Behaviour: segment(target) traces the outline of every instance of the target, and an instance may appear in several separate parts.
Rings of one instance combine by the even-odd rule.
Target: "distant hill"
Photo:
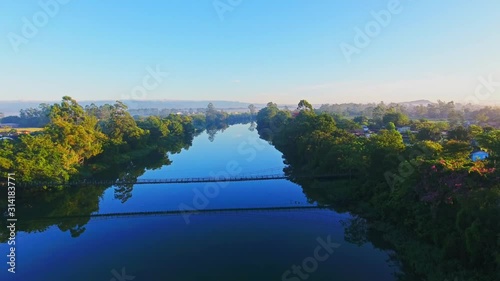
[[[429,104],[433,104],[435,103],[428,100],[417,100],[415,101],[403,102],[397,103],[406,106],[417,106],[421,105],[426,106]]]

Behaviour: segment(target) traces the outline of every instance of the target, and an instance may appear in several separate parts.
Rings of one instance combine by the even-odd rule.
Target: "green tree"
[[[21,137],[17,148],[15,157],[16,175],[20,181],[28,182],[35,180],[40,180],[61,182],[69,180],[70,175],[75,174],[77,170],[79,159],[78,155],[67,146],[53,142],[49,135],[44,134],[33,137],[29,135],[25,135]]]
[[[142,137],[146,136],[146,132],[138,126],[136,122],[127,110],[127,106],[123,103],[118,100],[111,109],[110,116],[109,118],[101,122],[102,132],[108,137],[110,142],[114,145],[126,145],[130,147],[127,150],[135,148],[139,146],[140,141]]]
[[[212,129],[216,129],[223,128],[226,124],[226,120],[228,116],[227,113],[217,111],[212,103],[209,103],[206,110],[205,115],[206,127]]]
[[[464,161],[469,159],[469,156],[472,151],[472,148],[468,142],[466,142],[455,140],[450,140],[443,145],[443,154],[445,158],[453,160]]]
[[[479,135],[483,133],[483,128],[481,126],[475,125],[470,125],[468,130],[470,134],[471,138],[475,138]]]
[[[271,119],[280,111],[275,103],[269,102],[266,107],[260,110],[257,115],[257,129],[262,132],[264,130],[265,130],[269,131],[271,127]]]
[[[459,112],[455,110],[451,110],[448,114],[448,121],[451,127],[453,128],[459,126],[461,126],[464,122],[464,118],[463,113]]]
[[[74,100],[65,95],[61,104],[55,104],[52,106],[49,114],[50,120],[45,129],[55,143],[59,144],[72,151],[77,155],[78,162],[82,163],[86,160],[102,152],[102,144],[104,136],[100,131],[97,125],[98,121],[95,117],[87,115],[82,107]]]
[[[353,117],[353,121],[359,124],[359,125],[368,126],[369,119],[365,116],[358,116],[354,118]]]
[[[373,109],[372,113],[372,117],[374,122],[377,126],[382,127],[383,123],[383,118],[387,111],[387,109],[386,105],[382,102]]]
[[[297,109],[300,110],[308,110],[313,111],[313,107],[312,106],[309,102],[305,100],[301,100],[298,104],[298,105]]]
[[[160,139],[160,138],[164,138],[168,136],[170,132],[168,126],[170,122],[168,121],[163,120],[156,116],[149,116],[144,120],[137,122],[138,126],[143,129],[149,131],[149,136],[152,141],[156,141]]]
[[[206,119],[207,123],[215,123],[215,122],[217,115],[217,111],[215,109],[214,105],[211,103],[210,102],[207,106],[206,113]]]
[[[410,123],[410,119],[404,114],[400,112],[387,112],[383,117],[383,123],[386,125],[390,124],[388,123],[392,123],[396,126],[399,127],[408,125]]]
[[[426,140],[428,141],[421,141],[416,143],[410,150],[410,155],[412,155],[415,159],[419,158],[423,158],[429,160],[434,160],[438,158],[441,154],[443,150],[443,148],[441,144],[436,142],[430,141]]]
[[[469,130],[465,128],[462,126],[458,126],[448,132],[448,139],[450,140],[454,140],[466,142],[471,141],[471,136]]]
[[[490,157],[493,159],[499,160],[500,158],[500,130],[491,130],[493,131],[485,132],[477,136],[477,139],[480,146],[485,149],[490,153]]]
[[[404,141],[403,143],[402,135],[396,131],[382,130],[377,134],[370,138],[370,143],[373,149],[385,149],[390,150],[396,152],[402,152],[405,148]]]
[[[256,107],[252,104],[251,103],[248,107],[250,111],[250,113],[253,117],[254,116],[256,111]]]
[[[8,140],[0,140],[0,170],[3,171],[11,171],[14,166],[14,157],[15,153],[14,151],[15,147],[12,141]]]
[[[370,181],[379,182],[384,178],[388,171],[392,171],[398,168],[401,161],[397,157],[406,149],[401,134],[395,130],[391,131],[387,130],[380,130],[377,134],[370,137],[366,146],[367,170],[368,177]]]
[[[419,141],[423,141],[428,140],[433,141],[437,141],[441,140],[442,136],[442,132],[444,129],[442,126],[437,123],[423,122],[418,124],[416,129],[418,130],[416,137]]]
[[[390,131],[395,131],[396,129],[396,127],[394,123],[393,122],[389,122],[388,124],[387,122],[386,129]]]

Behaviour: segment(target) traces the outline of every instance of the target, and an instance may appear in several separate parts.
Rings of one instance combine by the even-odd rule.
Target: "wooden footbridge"
[[[65,182],[34,181],[28,182],[17,182],[16,186],[28,187],[45,186],[64,186],[107,185],[111,186],[126,185],[138,185],[161,184],[179,184],[200,183],[223,182],[259,181],[287,179],[327,179],[331,180],[336,179],[348,179],[353,176],[350,174],[339,174],[317,175],[304,175],[291,177],[281,174],[274,174],[270,175],[255,175],[226,177],[202,177],[180,178],[148,179],[124,180],[118,180],[114,181],[106,180],[81,180]]]

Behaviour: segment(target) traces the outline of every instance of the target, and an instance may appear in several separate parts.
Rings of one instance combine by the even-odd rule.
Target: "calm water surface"
[[[307,210],[230,212],[226,213],[204,213],[188,215],[146,216],[110,218],[93,218],[82,226],[82,234],[73,238],[63,225],[54,225],[41,232],[18,232],[16,247],[17,265],[15,274],[7,273],[7,263],[3,262],[0,280],[51,280],[114,281],[133,280],[137,281],[192,280],[260,280],[395,280],[394,273],[398,269],[389,262],[389,255],[367,243],[360,247],[344,241],[344,228],[341,223],[351,216],[324,209]],[[114,187],[107,189],[100,199],[98,213],[111,213],[174,210],[194,208],[199,209],[289,206],[311,206],[299,185],[284,180],[246,182],[183,184],[136,185],[131,193],[132,197],[123,203],[114,198]],[[216,135],[212,143],[205,132],[194,139],[192,147],[170,157],[172,164],[156,170],[147,170],[141,178],[167,178],[252,175],[282,173],[283,164],[280,152],[258,138],[256,131],[248,131],[248,125],[235,125]],[[0,252],[7,262],[8,245],[0,243]]]

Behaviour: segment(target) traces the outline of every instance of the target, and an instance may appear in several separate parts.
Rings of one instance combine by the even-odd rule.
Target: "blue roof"
[[[472,153],[471,157],[473,161],[484,160],[489,157],[489,154],[487,152],[481,151],[476,152]]]

